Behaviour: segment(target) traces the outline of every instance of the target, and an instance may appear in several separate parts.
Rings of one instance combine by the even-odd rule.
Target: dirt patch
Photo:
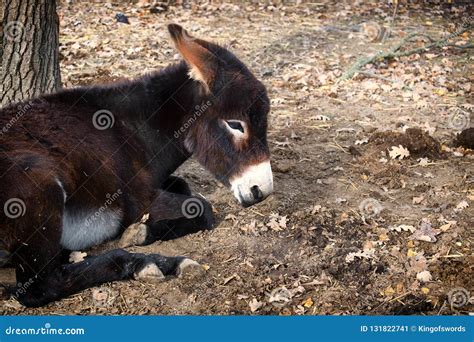
[[[474,128],[470,128],[463,130],[456,138],[456,145],[459,146],[473,150],[474,150]]]
[[[404,133],[388,131],[382,132],[377,132],[372,135],[369,142],[379,146],[379,147],[388,151],[393,146],[402,146],[408,149],[411,157],[418,158],[424,158],[426,157],[434,159],[440,158],[441,147],[438,141],[425,132],[418,128],[408,128]]]

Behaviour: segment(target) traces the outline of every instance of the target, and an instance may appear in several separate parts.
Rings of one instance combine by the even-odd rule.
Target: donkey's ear
[[[174,24],[170,24],[168,27],[171,37],[177,49],[190,67],[190,77],[202,83],[208,93],[215,76],[215,57],[211,52],[200,44],[198,43],[201,41],[193,37],[185,30],[181,26]]]

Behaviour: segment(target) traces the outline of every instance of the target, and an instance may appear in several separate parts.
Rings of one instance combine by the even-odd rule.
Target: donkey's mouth
[[[248,207],[262,201],[270,195],[273,191],[273,177],[269,160],[261,163],[249,166],[245,169],[243,173],[238,176],[234,177],[230,180],[231,187],[235,197],[243,207]]]

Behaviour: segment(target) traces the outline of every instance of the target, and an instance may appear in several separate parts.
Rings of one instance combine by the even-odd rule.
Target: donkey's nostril
[[[254,186],[252,186],[251,189],[250,189],[253,195],[255,200],[258,201],[262,200],[263,198],[263,194],[259,187],[256,185]]]

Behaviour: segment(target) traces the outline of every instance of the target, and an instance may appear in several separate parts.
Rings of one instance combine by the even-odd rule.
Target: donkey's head
[[[199,104],[185,120],[189,123],[189,127],[184,134],[184,142],[186,149],[196,157],[198,161],[223,183],[231,188],[239,203],[246,207],[261,201],[273,192],[273,181],[266,136],[267,132],[267,115],[269,111],[269,100],[264,86],[237,57],[223,47],[192,37],[178,25],[169,25],[168,27],[173,41],[189,67],[189,75],[195,82],[195,103]]]

